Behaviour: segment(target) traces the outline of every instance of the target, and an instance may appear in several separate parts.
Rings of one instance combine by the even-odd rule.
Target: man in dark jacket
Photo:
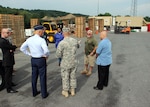
[[[19,91],[14,90],[12,87],[12,74],[14,62],[13,59],[13,50],[14,52],[17,47],[14,45],[10,44],[10,43],[7,38],[9,37],[9,32],[7,28],[3,28],[1,32],[0,45],[0,47],[2,51],[3,55],[2,66],[4,67],[5,71],[5,86],[7,90],[8,93],[15,93]]]
[[[46,43],[48,47],[49,40],[47,39],[48,35],[46,32],[46,27],[44,27],[44,32],[42,38],[44,38],[46,42]]]
[[[1,78],[0,91],[2,91],[5,87],[5,80],[4,82],[5,76],[4,67],[2,65],[2,58],[3,60],[2,56],[2,52],[0,48],[0,72]],[[1,35],[0,33],[0,37],[1,39]]]

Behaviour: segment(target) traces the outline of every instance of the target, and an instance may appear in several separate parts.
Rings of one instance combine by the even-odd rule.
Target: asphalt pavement
[[[93,88],[96,84],[98,79],[97,72],[97,66],[94,67],[92,75],[88,77],[84,75],[80,74],[80,73],[83,68],[84,44],[85,38],[77,38],[81,40],[81,46],[78,50],[77,55],[79,62],[77,73],[77,87],[75,96],[70,96],[67,98],[61,95],[62,88],[60,72],[60,68],[58,65],[58,61],[55,55],[56,50],[54,44],[52,43],[49,44],[50,53],[51,53],[49,58],[47,61],[47,87],[49,95],[46,99],[42,99],[40,93],[37,97],[32,97],[31,86],[31,68],[30,57],[25,55],[17,49],[15,53],[15,62],[16,60],[15,68],[16,72],[14,77],[13,75],[13,81],[18,84],[14,88],[18,90],[18,93],[8,93],[4,90],[0,92],[0,107],[150,107],[150,33],[146,32],[133,32],[130,34],[115,34],[109,31],[108,36],[112,43],[113,62],[110,68],[109,85],[101,91],[95,90]],[[94,35],[94,36],[99,43],[99,35]],[[40,84],[38,80],[38,88],[40,91]]]

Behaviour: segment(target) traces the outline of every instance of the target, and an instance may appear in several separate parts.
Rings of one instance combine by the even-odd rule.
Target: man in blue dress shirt
[[[98,79],[97,86],[94,87],[95,90],[103,90],[103,86],[107,86],[106,87],[108,86],[109,72],[109,68],[112,62],[112,55],[111,46],[112,48],[111,42],[107,37],[107,33],[106,31],[102,31],[100,34],[100,36],[101,42],[99,42],[98,47],[96,51],[97,58],[96,63],[98,66]]]
[[[34,97],[40,93],[41,92],[37,90],[37,83],[38,75],[40,76],[40,80],[41,90],[42,98],[46,98],[48,96],[47,87],[46,70],[47,72],[46,60],[48,57],[50,52],[47,45],[45,41],[41,36],[43,35],[44,31],[44,27],[41,25],[36,25],[35,27],[34,25],[35,35],[29,38],[24,42],[20,48],[21,51],[25,54],[31,56],[32,73],[32,89],[33,97]],[[29,47],[29,51],[28,49]]]

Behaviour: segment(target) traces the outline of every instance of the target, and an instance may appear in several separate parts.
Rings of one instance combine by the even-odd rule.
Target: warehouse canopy
[[[40,20],[47,21],[54,21],[56,19],[54,17],[50,17],[46,16],[44,17]]]
[[[77,16],[70,14],[68,14],[68,15],[60,17],[61,16],[55,17],[50,17],[46,16],[41,19],[41,20],[48,21],[61,20],[68,20],[73,19]]]
[[[71,15],[73,14],[69,14],[65,16],[62,16],[61,18],[62,20],[73,19],[77,16]]]

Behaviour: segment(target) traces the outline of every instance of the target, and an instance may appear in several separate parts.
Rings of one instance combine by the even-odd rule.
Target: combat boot
[[[71,96],[74,96],[75,94],[75,89],[71,89],[70,92],[71,92]]]
[[[68,91],[63,90],[62,93],[62,95],[66,97],[67,98],[69,96]]]
[[[89,76],[93,73],[90,71],[85,74],[88,76]]]
[[[85,70],[81,71],[81,74],[87,74],[88,72],[88,70],[84,69]]]

